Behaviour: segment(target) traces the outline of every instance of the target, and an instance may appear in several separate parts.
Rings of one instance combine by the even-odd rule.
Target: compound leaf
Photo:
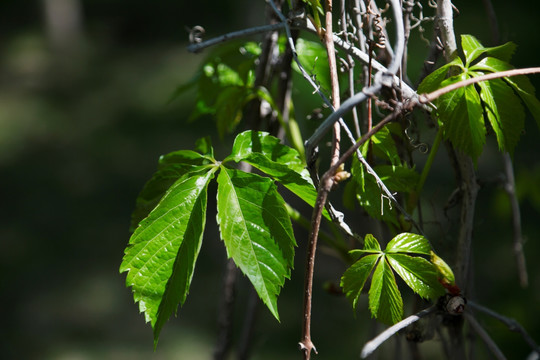
[[[131,238],[120,267],[120,272],[127,272],[126,285],[132,287],[135,302],[139,303],[140,311],[145,313],[146,322],[151,322],[154,333],[154,344],[156,344],[163,325],[177,308],[178,304],[184,304],[190,286],[197,257],[200,249],[205,222],[208,183],[214,176],[215,168],[195,173],[187,174],[175,182],[166,193],[157,206],[139,226]]]
[[[221,237],[225,244],[229,256],[250,280],[262,301],[266,304],[273,315],[279,320],[277,305],[277,298],[286,278],[289,278],[293,262],[295,241],[289,216],[285,208],[285,204],[272,180],[253,174],[223,167],[217,179],[218,183],[217,205],[218,209],[217,219],[220,227]]]

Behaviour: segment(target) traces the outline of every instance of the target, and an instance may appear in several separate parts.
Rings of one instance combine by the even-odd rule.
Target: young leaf
[[[237,162],[242,161],[246,162],[280,182],[284,186],[311,206],[314,206],[317,196],[317,192],[314,187],[308,172],[298,153],[293,149],[280,143],[279,139],[264,132],[246,131],[236,137],[231,154],[223,161],[233,160]],[[328,216],[326,210],[324,216]]]
[[[465,66],[468,67],[471,63],[473,61],[485,51],[485,49],[482,45],[474,36],[470,35],[461,35],[461,44],[465,58]]]
[[[367,234],[364,238],[364,250],[367,251],[381,252],[380,244],[372,234]]]
[[[374,267],[381,256],[381,254],[371,254],[363,257],[348,268],[342,277],[340,284],[347,297],[352,303],[354,309],[356,308],[358,300],[366,281],[371,274]]]
[[[385,253],[408,253],[415,254],[430,255],[431,247],[428,241],[424,236],[412,233],[401,233],[394,237],[388,244],[386,248]]]
[[[412,290],[422,297],[428,299],[435,300],[444,294],[444,289],[437,279],[437,274],[433,265],[425,259],[417,256],[415,257],[403,254],[387,254],[386,256],[393,270],[397,272],[400,276]]]
[[[434,266],[437,273],[439,279],[443,280],[446,283],[450,285],[455,285],[455,278],[454,274],[452,270],[444,260],[438,256],[435,252],[431,251],[430,256],[430,261]]]
[[[371,287],[369,291],[369,306],[373,317],[374,317],[386,324],[393,324],[401,320],[403,315],[403,301],[397,286],[393,272],[386,259],[386,256],[382,256],[377,265],[373,274],[372,279]]]
[[[217,179],[218,183],[217,205],[218,209],[217,219],[220,227],[220,232],[229,256],[250,280],[261,299],[278,320],[277,298],[286,278],[289,278],[293,262],[295,242],[290,219],[285,208],[284,201],[278,193],[276,187],[271,179],[223,167]]]
[[[146,322],[150,321],[154,332],[154,343],[156,344],[163,325],[176,309],[179,303],[183,304],[187,296],[201,244],[205,221],[208,182],[213,178],[216,167],[194,174],[187,174],[172,185],[157,206],[139,226],[131,238],[120,267],[120,272],[127,272],[126,285],[132,287],[135,302],[139,303],[140,311],[145,313]]]

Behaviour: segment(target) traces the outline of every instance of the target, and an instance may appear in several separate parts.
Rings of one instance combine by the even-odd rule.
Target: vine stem
[[[326,14],[325,12],[326,28],[324,41],[327,52],[331,83],[332,103],[334,109],[339,108],[340,104],[340,92],[337,71],[336,56],[333,38],[332,11],[332,0],[326,0]],[[338,161],[340,152],[340,126],[339,122],[335,122],[333,128],[333,136],[331,160],[331,165],[335,164]]]
[[[329,193],[333,184],[333,177],[340,165],[344,163],[347,159],[355,153],[357,149],[361,146],[386,125],[395,119],[400,114],[399,110],[390,114],[381,121],[368,132],[357,142],[344,153],[334,165],[330,166],[329,170],[323,175],[320,182],[319,189],[311,221],[311,230],[309,236],[306,269],[306,273],[304,281],[304,295],[303,306],[304,310],[303,317],[303,330],[302,341],[299,342],[300,349],[303,351],[305,360],[309,360],[311,355],[311,351],[317,352],[311,338],[311,319],[312,297],[312,289],[315,259],[317,244],[322,217],[322,213]]]

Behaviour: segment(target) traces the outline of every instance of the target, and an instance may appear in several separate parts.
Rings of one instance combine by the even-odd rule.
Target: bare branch
[[[421,104],[425,104],[431,102],[437,98],[441,96],[454,90],[474,84],[480,82],[505,77],[509,77],[523,75],[540,73],[540,67],[535,67],[531,68],[515,69],[510,70],[492,73],[487,74],[467,79],[447,86],[428,94],[423,94],[419,95],[418,99]]]
[[[531,348],[534,351],[540,356],[540,347],[521,325],[515,320],[504,316],[490,309],[476,303],[472,301],[468,301],[468,306],[473,309],[479,311],[488,315],[500,321],[506,325],[510,331],[520,333],[526,342]]]
[[[496,359],[501,360],[506,360],[506,358],[494,341],[485,330],[472,315],[468,313],[464,313],[464,316],[471,326],[474,331],[478,334],[495,357]]]
[[[360,357],[365,358],[372,354],[375,350],[387,340],[394,335],[399,331],[404,328],[414,323],[424,317],[434,312],[438,309],[436,305],[432,305],[432,306],[406,318],[388,328],[376,337],[366,343],[362,349]]]
[[[229,41],[233,39],[246,37],[257,34],[273,31],[280,29],[284,27],[284,23],[275,23],[277,24],[272,24],[260,26],[255,27],[232,32],[213,38],[209,40],[190,44],[186,49],[191,52],[196,53],[208,47],[210,47],[223,42]]]

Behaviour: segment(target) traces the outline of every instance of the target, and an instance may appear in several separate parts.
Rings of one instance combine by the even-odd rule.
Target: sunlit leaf
[[[434,265],[437,272],[439,278],[445,281],[450,285],[455,285],[455,277],[453,272],[449,265],[441,258],[432,251],[431,250],[430,257],[430,262]]]
[[[385,251],[387,253],[406,253],[417,254],[430,255],[431,247],[427,239],[423,236],[418,234],[410,233],[400,233],[391,240],[388,244]]]
[[[173,184],[156,207],[140,225],[131,238],[120,267],[120,272],[127,272],[126,285],[132,287],[134,299],[139,304],[140,311],[145,313],[146,322],[151,322],[154,332],[154,342],[157,343],[162,326],[176,310],[178,305],[184,303],[190,286],[197,257],[200,249],[204,227],[207,197],[206,193],[208,184],[214,175],[215,168],[198,173],[186,175]]]
[[[384,255],[379,261],[373,273],[371,286],[369,292],[369,306],[373,317],[375,317],[383,323],[391,325],[401,320],[403,315],[403,301],[397,286],[393,272]]]
[[[295,242],[292,230],[292,226],[284,202],[271,179],[223,167],[218,177],[218,190],[217,201],[218,213],[217,217],[221,235],[226,247],[228,255],[249,279],[260,297],[275,317],[279,319],[277,307],[277,298],[286,278],[289,278],[293,263]]]
[[[317,194],[308,172],[298,153],[293,149],[285,145],[281,144],[279,139],[264,132],[247,131],[238,135],[235,140],[231,154],[224,162],[228,160],[233,160],[237,162],[244,161],[275,179],[292,192],[313,207],[316,200]],[[326,210],[324,216],[328,216]]]
[[[135,209],[132,214],[130,230],[134,231],[140,221],[146,217],[156,206],[170,186],[186,173],[199,171],[201,166],[210,163],[209,158],[199,153],[189,150],[176,151],[160,157],[159,162],[158,169],[151,179],[146,183],[136,199]]]
[[[387,258],[392,268],[405,282],[412,290],[422,297],[428,299],[435,300],[445,292],[443,287],[437,279],[437,273],[433,264],[421,257],[415,255],[415,257],[403,254],[387,254],[386,258]]]

